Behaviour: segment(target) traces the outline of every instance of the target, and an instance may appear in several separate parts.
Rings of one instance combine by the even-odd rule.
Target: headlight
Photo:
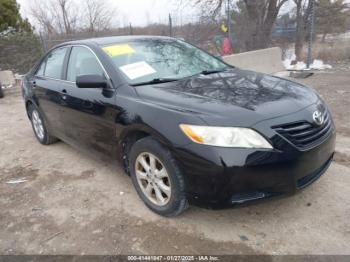
[[[269,142],[257,132],[253,130],[248,128],[232,127],[223,127],[201,126],[182,124],[181,123],[180,127],[187,137],[189,137],[192,141],[200,144],[224,147],[247,148],[258,148],[271,149],[273,148]]]

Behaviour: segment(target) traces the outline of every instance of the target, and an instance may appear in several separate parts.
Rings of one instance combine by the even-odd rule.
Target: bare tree
[[[305,0],[294,0],[294,1],[296,5],[296,30],[295,49],[295,53],[297,62],[302,60],[302,55],[303,47],[307,30],[307,27],[310,16],[311,10],[312,4],[311,6],[311,1]]]
[[[200,5],[206,9],[214,15],[219,14],[217,13],[221,12],[223,5],[226,0],[196,0],[195,4],[198,5]]]
[[[49,0],[47,1],[34,1],[31,7],[31,12],[33,16],[37,21],[44,31],[49,34],[57,33],[66,34],[71,34],[77,29],[78,23],[78,16],[77,7],[74,1],[70,0]]]
[[[281,8],[288,0],[240,0],[234,5],[235,1],[230,1],[234,13],[239,15],[238,17],[233,15],[233,19],[241,19],[240,24],[244,25],[245,35],[245,48],[248,50],[252,50],[261,48],[265,48],[269,45],[271,36],[272,29]],[[200,4],[204,9],[211,10],[213,16],[220,14],[227,0],[196,0],[196,4]]]
[[[251,30],[250,46],[248,46],[248,49],[252,49],[265,48],[269,45],[273,26],[277,18],[279,12],[281,8],[288,0],[244,0],[244,1],[248,16]]]
[[[86,16],[87,22],[86,20],[88,31],[93,33],[96,32],[105,30],[110,28],[113,18],[117,16],[117,11],[115,8],[111,8],[111,6],[106,1],[92,0],[86,0],[85,2],[86,10],[87,18]]]
[[[41,29],[45,34],[50,35],[57,33],[53,20],[52,15],[49,11],[48,12],[49,8],[47,2],[38,1],[34,1],[32,6],[31,7],[31,14],[35,19],[41,28]]]
[[[72,34],[76,27],[77,21],[77,10],[72,1],[73,0],[55,0],[57,1],[52,1],[54,14],[55,14],[57,21],[62,29],[61,30],[62,32],[63,30],[65,34]],[[58,8],[55,8],[55,5],[58,5]]]

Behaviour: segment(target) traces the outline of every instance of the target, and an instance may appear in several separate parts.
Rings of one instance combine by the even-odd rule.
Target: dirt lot
[[[350,69],[348,64],[327,72],[318,73],[314,76],[302,81],[316,88],[329,104],[335,118],[338,129],[337,152],[336,159],[326,174],[310,187],[294,196],[243,208],[213,211],[192,207],[180,217],[173,219],[165,219],[154,214],[146,208],[137,196],[129,179],[122,171],[118,164],[102,162],[90,157],[63,143],[47,146],[40,145],[35,139],[25,113],[21,96],[17,93],[8,94],[5,98],[0,100],[0,254],[197,254],[201,253],[212,254],[350,254],[350,84]],[[5,182],[24,177],[25,183],[9,184]]]

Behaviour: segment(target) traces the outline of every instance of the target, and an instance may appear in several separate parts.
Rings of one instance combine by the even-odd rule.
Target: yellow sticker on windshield
[[[111,57],[113,57],[122,55],[131,54],[135,53],[135,51],[132,47],[127,44],[119,44],[121,45],[116,45],[105,47],[102,49]]]

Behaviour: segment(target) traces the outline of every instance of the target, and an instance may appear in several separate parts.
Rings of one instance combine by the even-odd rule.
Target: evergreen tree
[[[19,9],[19,5],[16,0],[0,0],[0,32],[4,31],[10,28],[12,28],[16,30],[16,31],[20,31],[31,32],[32,28],[30,24],[27,19],[23,19],[20,14]]]
[[[344,0],[334,0],[336,1],[328,0],[318,0],[316,3],[316,14],[315,12],[316,24],[315,22],[317,33],[322,34],[322,40],[324,41],[327,35],[327,34],[340,33],[345,32],[347,28],[347,18],[349,15],[349,10]]]

